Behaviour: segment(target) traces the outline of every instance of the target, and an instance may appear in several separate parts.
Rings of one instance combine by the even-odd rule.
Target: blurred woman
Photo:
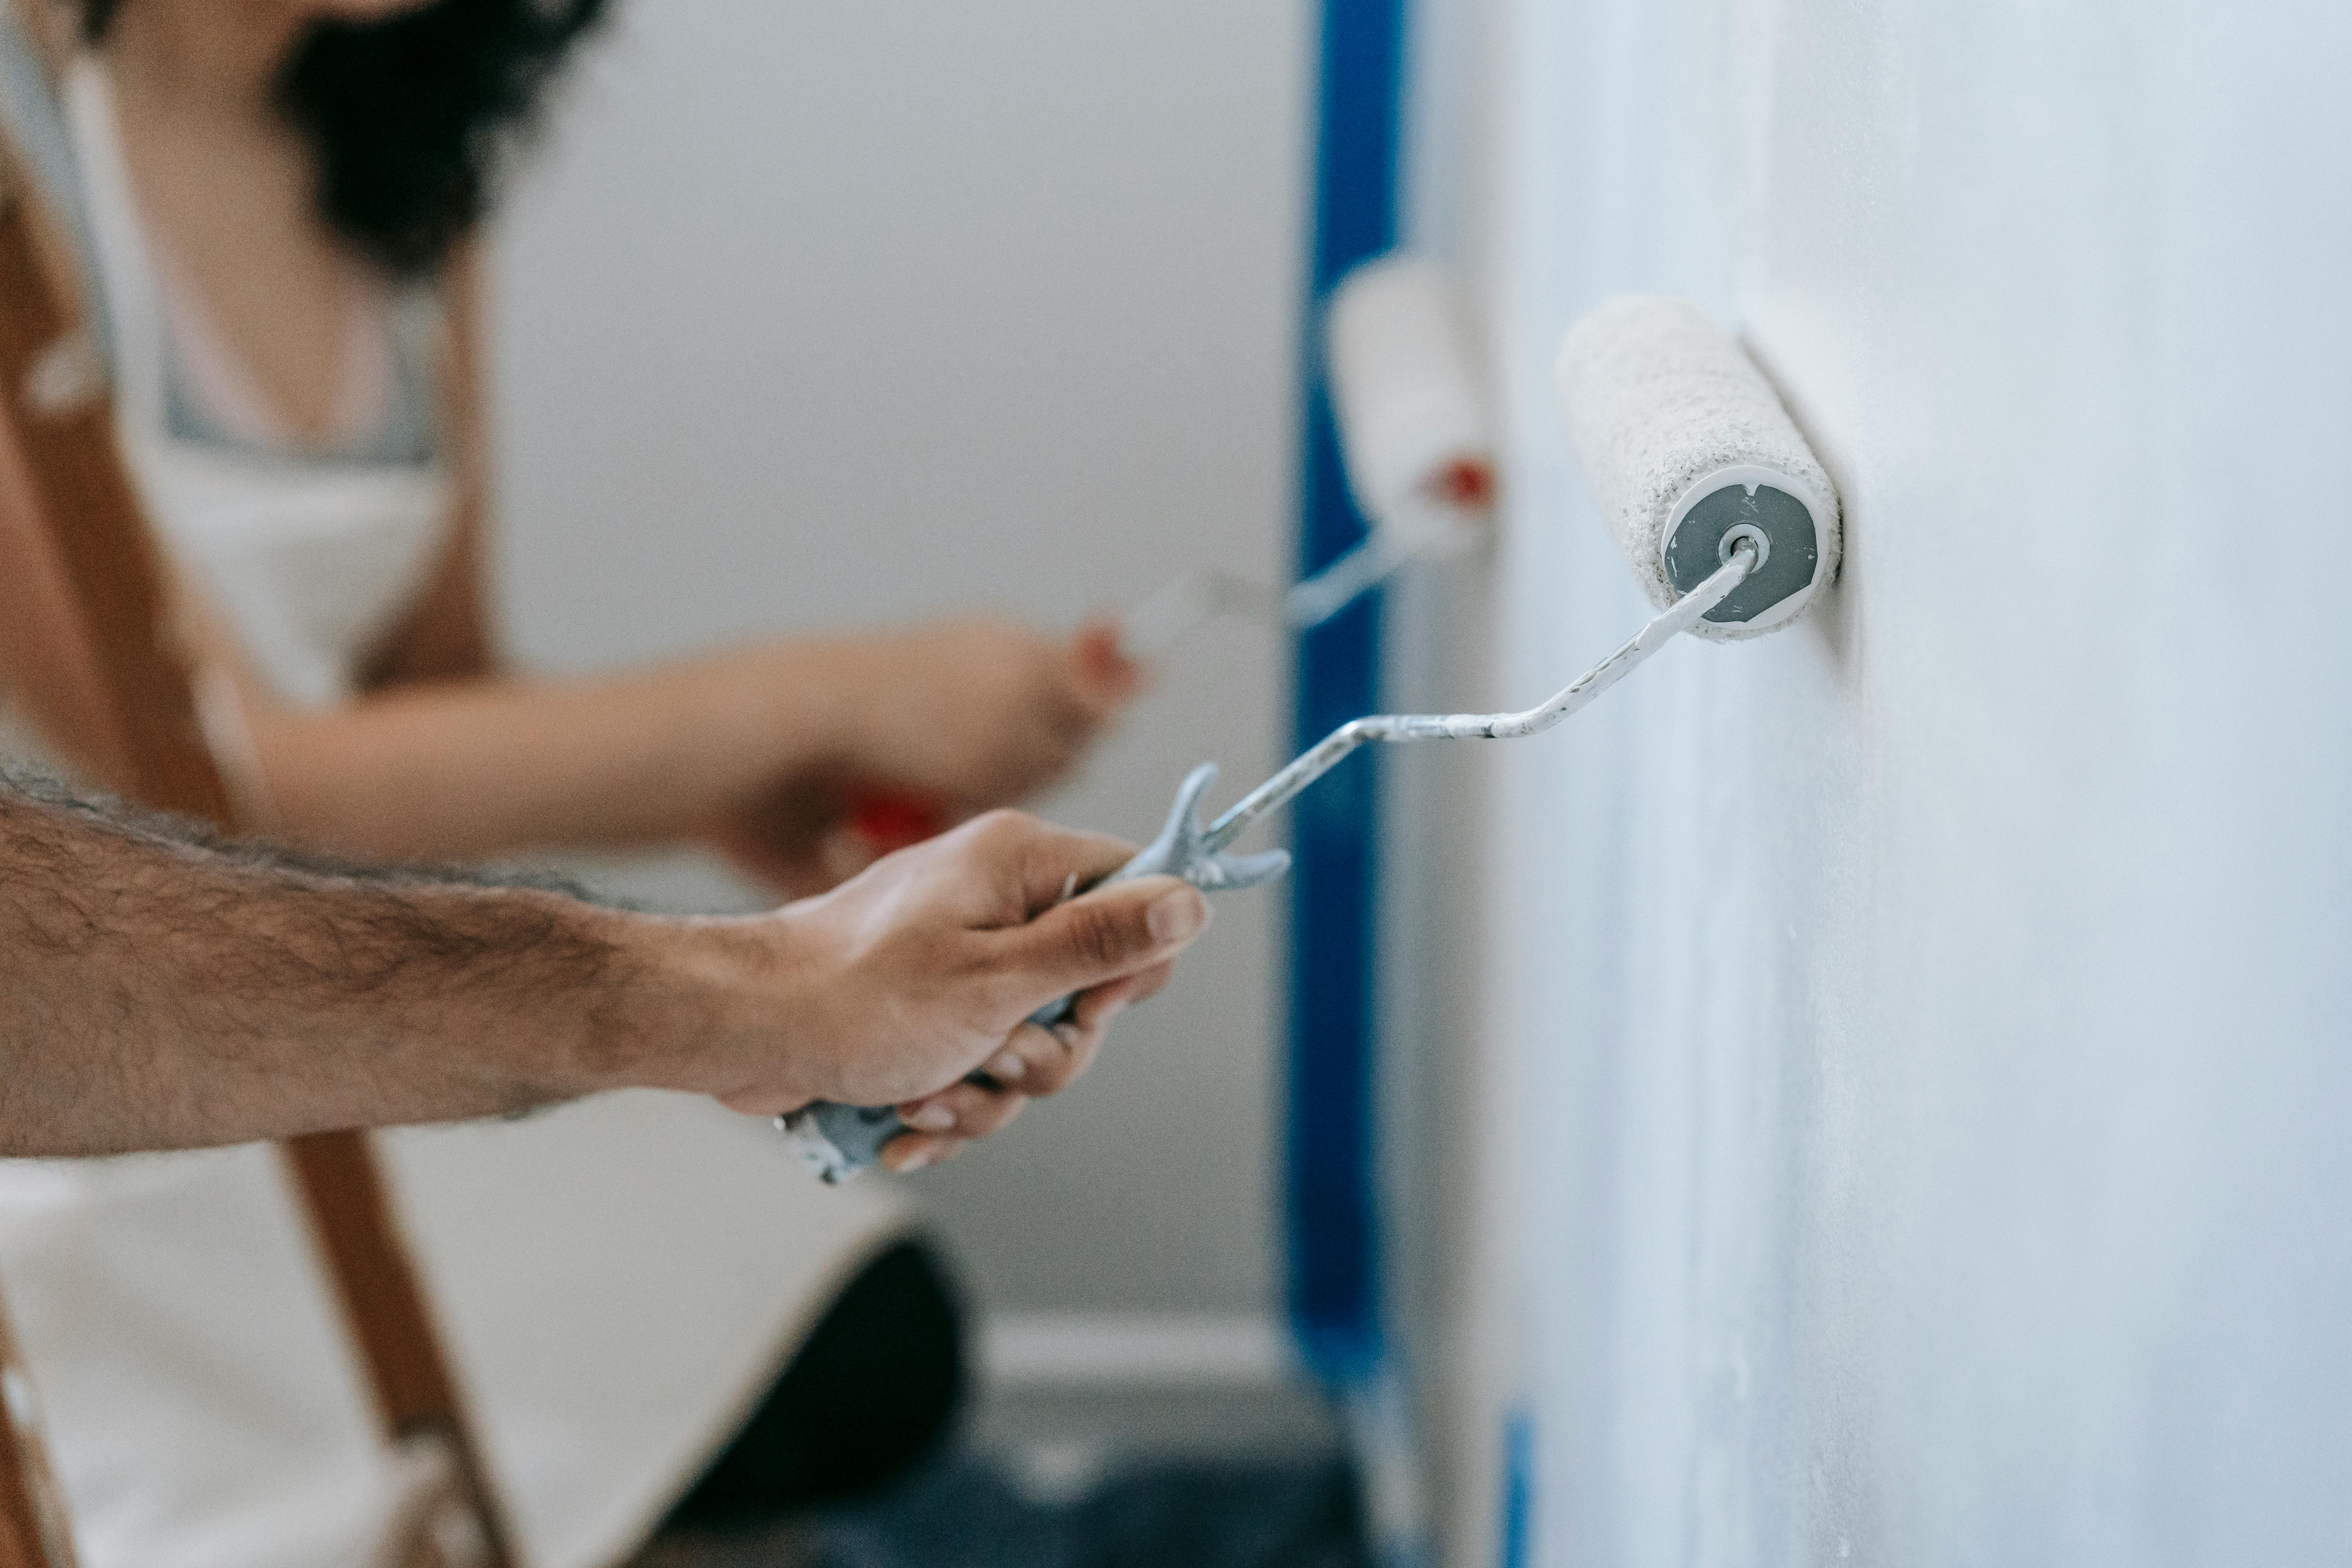
[[[775,640],[611,679],[546,681],[500,674],[488,622],[480,300],[471,244],[509,148],[602,0],[91,0],[0,25],[0,89],[14,133],[59,176],[109,335],[121,445],[174,574],[210,744],[248,826],[379,856],[467,858],[531,847],[709,842],[786,893],[818,890],[872,853],[844,824],[848,801],[877,782],[967,812],[1022,796],[1060,777],[1137,686],[1105,629],[1066,642],[979,620],[878,635]],[[550,1568],[615,1560],[663,1520],[758,1512],[873,1482],[919,1449],[944,1420],[958,1381],[953,1310],[933,1263],[887,1196],[814,1189],[760,1130],[649,1098],[577,1108],[520,1125],[407,1136],[391,1149],[408,1217],[529,1558]],[[266,1150],[0,1170],[0,1265],[89,1568],[353,1563],[374,1560],[403,1506],[297,1219]],[[16,743],[104,782],[118,776],[93,667],[67,621],[34,521],[0,488],[0,665]]]

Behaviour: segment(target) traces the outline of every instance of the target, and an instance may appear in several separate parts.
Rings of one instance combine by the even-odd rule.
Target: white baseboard
[[[1129,1386],[1223,1387],[1286,1383],[1295,1367],[1286,1336],[1275,1321],[1262,1314],[1212,1315],[1041,1311],[997,1313],[984,1321],[978,1338],[983,1378],[1001,1388],[1105,1388]]]

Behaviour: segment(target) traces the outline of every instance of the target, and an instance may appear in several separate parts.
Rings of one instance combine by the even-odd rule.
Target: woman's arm
[[[248,716],[255,756],[274,807],[273,832],[387,856],[467,858],[541,845],[632,845],[722,832],[747,817],[790,814],[793,790],[856,778],[883,778],[974,810],[1025,796],[1064,771],[1129,689],[1133,676],[1122,662],[1098,669],[1100,633],[1072,645],[1008,626],[973,620],[894,633],[772,641],[608,678],[494,679],[396,687],[332,710],[304,712],[257,709]]]
[[[1068,642],[985,621],[942,625],[904,633],[779,641],[601,680],[499,679],[488,576],[488,464],[482,275],[478,250],[469,245],[449,268],[445,447],[450,454],[457,508],[446,546],[425,591],[369,666],[362,699],[328,714],[278,712],[247,684],[246,714],[272,828],[292,837],[386,855],[463,858],[545,845],[634,845],[697,836],[716,841],[756,872],[793,892],[814,891],[843,876],[838,829],[845,798],[868,780],[931,796],[955,816],[1019,799],[1058,775],[1141,683],[1108,626],[1093,626]]]
[[[336,709],[308,712],[257,709],[248,715],[255,754],[274,809],[274,830],[296,839],[384,856],[465,858],[546,845],[636,845],[691,836],[783,778],[818,769],[851,748],[851,721],[838,695],[852,686],[835,649],[810,642],[721,654],[614,678],[575,679],[499,679],[394,686]]]

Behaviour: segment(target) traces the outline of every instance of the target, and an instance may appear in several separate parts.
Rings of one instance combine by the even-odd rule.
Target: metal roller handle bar
[[[1223,852],[1252,823],[1290,801],[1355,750],[1367,742],[1456,739],[1515,739],[1546,731],[1585,706],[1728,596],[1760,563],[1769,541],[1727,534],[1724,565],[1591,670],[1540,705],[1518,712],[1438,715],[1381,715],[1351,720],[1283,768],[1203,828],[1197,826],[1197,802],[1215,775],[1213,765],[1204,764],[1186,779],[1161,837],[1105,881],[1152,874],[1177,874],[1206,892],[1251,886],[1280,875],[1288,858],[1280,853],[1235,858]],[[778,1127],[794,1141],[804,1160],[828,1183],[840,1183],[877,1163],[881,1145],[908,1129],[891,1107],[859,1108],[819,1102],[778,1119]],[[1049,1027],[1068,1018],[1076,998],[1065,997],[1038,1009],[1030,1021]]]
[[[1515,739],[1543,732],[1575,713],[1727,597],[1759,563],[1757,546],[1743,538],[1733,546],[1726,563],[1590,671],[1538,706],[1518,712],[1437,715],[1378,715],[1349,721],[1289,763],[1215,819],[1204,832],[1203,847],[1212,854],[1224,847],[1257,819],[1286,804],[1360,746],[1371,742],[1395,742],[1443,739]]]
[[[1484,505],[1423,495],[1409,500],[1386,525],[1318,572],[1280,593],[1219,568],[1199,568],[1166,582],[1119,616],[1119,647],[1130,658],[1157,659],[1215,618],[1234,614],[1299,633],[1322,625],[1416,557],[1460,549],[1476,531],[1471,522],[1485,512]],[[887,853],[937,835],[948,826],[946,805],[931,796],[877,785],[861,791],[849,805],[850,822],[877,854]]]
[[[1415,559],[1461,549],[1477,531],[1473,524],[1484,510],[1425,497],[1412,500],[1365,540],[1307,578],[1280,593],[1217,568],[1201,568],[1169,581],[1121,616],[1122,646],[1132,657],[1155,658],[1210,621],[1224,615],[1240,615],[1297,632],[1318,627]]]

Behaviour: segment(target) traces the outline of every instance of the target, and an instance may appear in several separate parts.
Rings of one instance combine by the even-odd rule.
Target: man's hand
[[[1066,892],[1122,865],[1130,847],[1001,811],[884,861],[830,893],[750,920],[668,920],[594,908],[545,889],[468,883],[459,873],[368,867],[215,838],[196,825],[73,800],[51,785],[0,782],[0,1154],[90,1154],[234,1142],[312,1131],[483,1116],[625,1086],[700,1090],[749,1112],[780,1112],[815,1099],[897,1106],[919,1131],[893,1142],[887,1163],[909,1169],[1004,1124],[1027,1097],[1059,1090],[1086,1068],[1112,1014],[1163,984],[1173,958],[1209,921],[1202,895],[1172,878],[1139,879],[1066,900]],[[1049,1033],[1024,1021],[1035,1009],[1071,993],[1081,997],[1072,1022]],[[961,1081],[983,1067],[996,1088]]]
[[[831,892],[762,917],[702,923],[694,930],[717,945],[708,953],[735,973],[734,995],[708,1049],[678,1081],[746,1112],[772,1115],[816,1100],[864,1105],[896,1104],[914,1131],[891,1143],[885,1163],[900,1171],[929,1163],[1006,1124],[1028,1098],[1059,1091],[1087,1068],[1112,1016],[1164,984],[1174,958],[1209,922],[1209,907],[1197,890],[1170,877],[1141,879],[1070,899],[1067,894],[1123,865],[1134,847],[1113,838],[1063,830],[1002,810],[881,861]],[[1080,997],[1071,1020],[1048,1031],[1026,1021],[1039,1007],[1075,992]],[[962,1081],[979,1068],[992,1086]]]

